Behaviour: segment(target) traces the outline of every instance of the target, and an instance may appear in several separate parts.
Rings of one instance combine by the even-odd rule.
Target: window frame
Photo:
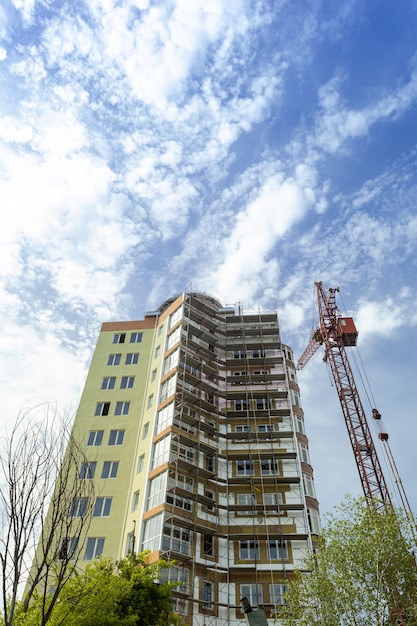
[[[249,560],[254,561],[259,561],[260,557],[260,553],[259,542],[258,540],[248,540],[239,540],[239,559],[247,561]]]
[[[109,415],[111,403],[108,401],[105,402],[98,402],[97,401],[95,410],[94,415],[96,417],[108,416]]]
[[[116,416],[125,416],[129,414],[130,406],[131,402],[129,401],[117,401],[116,404],[114,414]]]
[[[112,446],[116,446],[123,445],[124,441],[125,431],[124,429],[112,429],[109,434],[108,443],[107,445]],[[114,437],[114,443],[112,440]]]
[[[143,332],[135,331],[137,332],[131,332],[130,339],[129,343],[142,343],[143,336]]]
[[[78,518],[83,518],[87,515],[88,511],[89,503],[89,497],[74,497],[71,502],[68,514],[69,517]]]
[[[86,541],[86,546],[84,554],[84,560],[92,560],[97,557],[102,556],[104,549],[105,537],[88,537]],[[87,556],[89,553],[89,549],[92,556]]]
[[[137,365],[139,360],[140,353],[127,353],[125,359],[125,365]]]
[[[104,430],[90,430],[88,436],[86,445],[87,447],[98,446],[102,445],[102,443],[104,435]]]
[[[120,365],[121,357],[121,353],[111,353],[110,355],[109,353],[107,364],[109,366],[116,366]]]
[[[254,471],[254,460],[252,459],[240,459],[236,461],[236,475],[239,476],[253,476],[255,472]]]
[[[100,478],[105,479],[116,479],[118,474],[120,463],[120,461],[105,461],[104,460]]]
[[[111,509],[112,503],[112,496],[101,496],[96,498],[93,510],[92,517],[109,517]]]
[[[115,387],[116,377],[114,376],[111,376],[107,377],[103,377],[102,381],[101,390],[113,390]]]
[[[267,547],[267,551],[268,559],[272,561],[283,561],[288,560],[289,556],[288,555],[288,543],[286,540],[276,539],[268,539],[266,543]]]
[[[135,380],[135,376],[122,376],[121,379],[120,385],[120,389],[133,389],[134,387]]]
[[[81,480],[90,480],[94,479],[97,463],[96,461],[82,461],[80,467],[78,477]]]

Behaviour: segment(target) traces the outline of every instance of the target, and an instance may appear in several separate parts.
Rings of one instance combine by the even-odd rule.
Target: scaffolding
[[[312,546],[312,539],[319,530],[318,506],[315,494],[293,357],[290,348],[281,344],[277,314],[258,311],[244,314],[241,307],[221,307],[215,299],[203,294],[185,294],[170,320],[160,389],[169,390],[160,395],[157,414],[165,417],[154,437],[154,447],[168,436],[169,451],[148,478],[162,476],[163,494],[145,514],[149,517],[154,513],[162,516],[159,557],[175,561],[171,579],[183,582],[173,593],[175,607],[189,626],[237,626],[243,624],[244,616],[240,603],[241,596],[246,595],[253,606],[260,606],[271,620],[278,615],[286,585]]]

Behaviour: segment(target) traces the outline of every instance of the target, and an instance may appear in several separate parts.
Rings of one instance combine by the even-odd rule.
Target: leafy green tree
[[[169,566],[165,561],[150,563],[148,553],[142,553],[138,555],[133,555],[115,564],[109,559],[98,559],[89,564],[84,572],[72,576],[61,593],[57,602],[54,606],[48,623],[52,626],[62,626],[178,626],[182,623],[178,615],[173,612],[171,597],[171,583],[158,584],[161,568]],[[36,626],[40,623],[41,607],[35,600],[28,611],[19,614],[15,622],[16,626]]]
[[[356,500],[348,498],[327,519],[326,527],[313,554],[306,561],[307,574],[298,573],[296,579],[290,583],[286,598],[287,604],[278,615],[286,626],[392,626],[403,623],[407,626],[417,625],[417,568],[413,550],[414,546],[408,523],[401,511],[388,509],[381,513],[368,506],[364,499]]]

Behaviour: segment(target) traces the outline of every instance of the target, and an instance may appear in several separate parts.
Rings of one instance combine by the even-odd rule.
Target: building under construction
[[[287,582],[300,567],[319,527],[319,515],[292,350],[281,342],[277,312],[244,312],[238,307],[224,307],[213,297],[199,293],[185,293],[164,302],[158,310],[148,313],[143,320],[105,323],[102,327],[74,425],[74,437],[85,445],[86,460],[79,475],[95,482],[97,498],[91,507],[92,517],[80,556],[85,563],[102,554],[117,559],[133,551],[151,550],[153,558],[173,559],[176,565],[164,571],[170,580],[183,583],[173,591],[175,608],[190,626],[238,626],[244,622],[240,599],[245,596],[254,607],[262,607],[272,624],[283,602]],[[72,502],[69,515],[82,515],[86,502]]]

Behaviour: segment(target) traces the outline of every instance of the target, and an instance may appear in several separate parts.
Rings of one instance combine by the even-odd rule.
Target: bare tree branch
[[[42,624],[46,624],[61,590],[77,567],[78,557],[83,546],[94,502],[92,481],[81,477],[80,466],[86,460],[82,449],[72,437],[69,417],[60,415],[54,406],[48,404],[20,411],[10,434],[0,438],[0,559],[1,593],[5,626],[11,626],[15,613],[18,598],[24,583],[26,586],[22,610],[27,610],[34,593],[42,599]]]

